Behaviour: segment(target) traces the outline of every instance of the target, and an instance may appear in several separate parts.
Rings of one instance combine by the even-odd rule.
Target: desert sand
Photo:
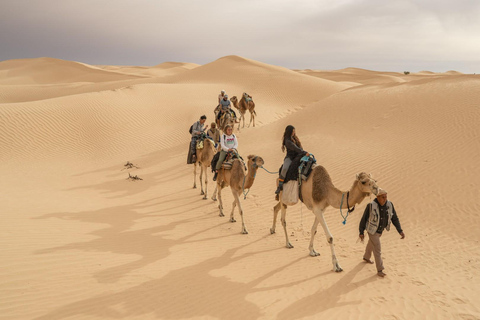
[[[237,56],[228,56],[204,65],[170,62],[152,66],[97,66],[48,58],[0,61],[0,142],[1,180],[0,319],[413,319],[480,319],[480,77],[451,71],[444,73],[425,71],[409,74],[348,68],[340,70],[292,70]],[[387,278],[377,277],[375,267],[361,262],[365,244],[358,241],[358,224],[366,205],[375,197],[366,198],[349,217],[345,226],[338,210],[328,207],[326,215],[343,273],[332,272],[330,249],[320,226],[315,243],[319,257],[309,257],[308,247],[313,215],[303,204],[288,208],[287,227],[294,249],[286,249],[280,221],[275,234],[271,234],[276,176],[260,170],[246,200],[241,197],[249,234],[241,234],[240,222],[232,223],[218,215],[218,203],[211,200],[214,184],[209,172],[209,200],[202,200],[199,188],[193,189],[193,166],[186,164],[190,125],[205,113],[211,123],[217,96],[222,88],[231,96],[248,92],[256,102],[257,126],[236,130],[240,155],[261,155],[268,170],[277,171],[282,162],[281,139],[285,125],[294,124],[304,147],[328,170],[336,187],[347,191],[358,172],[370,172],[394,204],[407,238],[401,240],[394,228],[382,236],[382,250]],[[225,213],[230,213],[233,198],[229,189],[224,190]],[[127,181],[128,173],[142,177],[142,181]],[[127,160],[140,168],[125,170]]]

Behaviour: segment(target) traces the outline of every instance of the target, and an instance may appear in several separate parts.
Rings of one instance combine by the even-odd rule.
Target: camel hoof
[[[208,199],[205,195],[202,199],[203,200],[207,200]]]
[[[224,217],[224,214],[222,213],[219,214],[220,217]]]
[[[294,248],[294,247],[290,242],[288,243],[287,243],[286,247],[289,249]]]
[[[317,252],[315,251],[311,251],[313,252],[310,252],[310,256],[314,257],[319,256],[321,255]]]
[[[334,271],[338,273],[343,271],[343,270],[338,264],[334,267]]]
[[[235,223],[236,221],[234,218],[230,218],[230,222]]]
[[[245,228],[242,232],[242,234],[248,234],[248,232]]]
[[[213,201],[217,201],[217,199],[213,197],[211,198]]]
[[[204,195],[205,194],[204,191],[201,191],[200,195]]]
[[[193,187],[193,189],[196,189],[197,188],[195,184]]]
[[[273,234],[275,233],[275,230],[272,228],[270,228],[270,233]]]
[[[337,269],[334,271],[338,273],[343,271],[343,269],[341,268]]]

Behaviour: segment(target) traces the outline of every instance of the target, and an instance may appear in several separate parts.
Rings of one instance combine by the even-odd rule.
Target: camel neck
[[[342,191],[336,188],[333,193],[334,199],[330,199],[329,204],[335,208],[340,209],[340,205],[342,205],[342,209],[348,209],[349,206],[350,210],[354,205],[361,203],[365,197],[364,193],[359,191],[356,184],[354,184],[351,189],[346,191]],[[347,202],[347,192],[348,194],[348,205]],[[343,197],[343,203],[342,200],[342,195]]]
[[[244,189],[249,189],[253,185],[255,178],[256,173],[258,168],[253,168],[253,166],[249,166],[247,174],[245,180],[245,185]]]

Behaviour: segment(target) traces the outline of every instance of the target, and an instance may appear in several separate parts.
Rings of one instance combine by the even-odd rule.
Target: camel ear
[[[249,155],[248,158],[250,161],[253,157],[254,159],[254,155]]]
[[[359,180],[359,174],[356,174],[356,180]]]

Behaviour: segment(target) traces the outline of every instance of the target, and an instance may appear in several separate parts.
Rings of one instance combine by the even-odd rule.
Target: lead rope
[[[347,210],[347,212],[346,216],[344,216],[342,211],[343,201],[345,194],[346,193],[342,193],[341,203],[340,208],[340,212],[343,219],[344,219],[342,223],[343,223],[344,226],[345,224],[349,214],[349,210]]]
[[[261,168],[267,172],[267,173],[272,174],[277,174],[280,172],[276,171],[278,172],[271,172],[263,167],[264,166],[259,167]]]

